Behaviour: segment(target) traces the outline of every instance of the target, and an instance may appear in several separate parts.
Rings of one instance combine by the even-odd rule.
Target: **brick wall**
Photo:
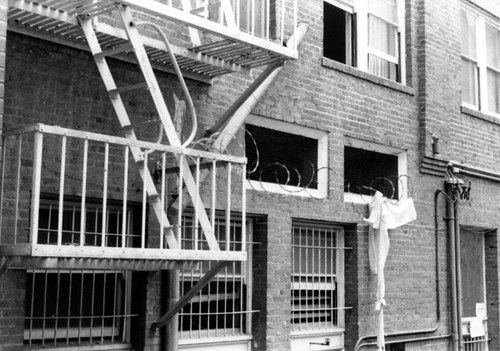
[[[18,270],[9,270],[1,277],[0,284],[0,351],[19,351],[23,349],[24,319],[24,305],[26,275],[24,271]]]
[[[274,351],[290,350],[290,282],[291,218],[336,222],[346,226],[346,242],[354,248],[346,255],[346,288],[349,293],[346,302],[354,308],[346,312],[346,344],[350,350],[360,336],[375,334],[375,277],[369,272],[367,227],[361,220],[368,215],[366,206],[343,202],[343,150],[348,137],[407,151],[410,192],[416,203],[418,220],[391,232],[391,249],[386,268],[387,292],[386,329],[388,333],[430,328],[436,323],[436,291],[434,267],[434,191],[443,187],[442,178],[420,173],[419,168],[422,155],[430,156],[430,132],[436,133],[441,140],[441,160],[460,160],[500,172],[500,157],[496,147],[500,136],[500,124],[495,120],[460,113],[460,30],[459,1],[407,1],[407,87],[335,64],[321,64],[323,35],[322,1],[301,1],[299,16],[311,26],[301,47],[299,60],[287,64],[254,110],[254,114],[329,132],[329,194],[326,200],[248,191],[248,212],[260,215],[266,220],[256,224],[255,240],[263,243],[255,248],[255,284],[254,307],[262,311],[254,315],[254,349]],[[80,129],[118,134],[118,124],[94,65],[88,53],[10,33],[8,39],[4,129],[36,121]],[[210,126],[234,101],[250,82],[250,78],[235,74],[217,79],[210,85],[192,81],[187,82],[199,113],[202,130]],[[461,223],[494,229],[500,226],[496,215],[500,209],[497,183],[474,180],[473,201],[461,207]],[[438,203],[439,241],[441,322],[438,333],[449,333],[447,277],[447,241],[444,228],[444,200],[441,196]],[[158,277],[152,276],[147,279],[149,289],[144,320],[144,349],[153,350],[158,347],[159,337],[148,333],[145,328],[156,318],[160,289]],[[135,118],[152,116],[155,112],[147,104],[147,94],[130,95],[127,105]],[[159,72],[160,80],[169,106],[173,106],[172,92],[181,96],[175,77]],[[121,61],[114,64],[122,84],[139,77],[134,67]],[[447,348],[445,339],[408,345],[408,350]],[[22,284],[24,278],[10,270],[0,283],[10,281]],[[0,337],[20,337],[17,329],[8,335],[3,329]],[[1,296],[23,288],[8,286]],[[494,301],[497,284],[493,281],[491,289]],[[491,312],[498,321],[498,310],[492,307]],[[21,330],[20,312],[18,308],[15,312]],[[492,255],[487,258],[494,263],[499,259]],[[241,154],[240,144],[231,147]],[[498,324],[490,323],[493,329],[498,331]]]

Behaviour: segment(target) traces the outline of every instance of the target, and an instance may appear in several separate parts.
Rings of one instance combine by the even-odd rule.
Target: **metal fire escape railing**
[[[128,43],[124,28],[119,23],[118,6],[126,6],[130,8],[134,16],[143,21],[150,21],[162,27],[169,38],[176,38],[172,45],[172,50],[184,74],[189,77],[209,80],[215,77],[233,72],[248,73],[252,68],[298,58],[296,44],[285,44],[284,38],[294,32],[297,25],[297,0],[237,0],[199,1],[183,0],[174,2],[170,0],[159,1],[147,0],[9,0],[8,29],[87,49],[85,38],[77,18],[92,18],[94,28],[103,48],[112,51],[117,49],[116,56],[133,60],[130,50],[123,50],[123,45]],[[159,67],[170,67],[172,62],[164,44],[154,32],[142,31],[147,51],[152,63]]]
[[[141,141],[133,142],[125,138],[37,124],[12,132],[5,132],[4,137],[0,219],[0,254],[8,256],[16,254],[29,256],[73,258],[78,257],[141,260],[197,260],[240,261],[246,259],[244,227],[240,243],[235,244],[229,233],[230,225],[225,226],[227,230],[208,233],[198,224],[201,214],[196,202],[203,201],[209,206],[205,211],[212,229],[216,226],[216,208],[226,208],[225,223],[231,223],[231,210],[245,211],[245,158]],[[147,185],[137,170],[131,154],[132,147],[144,154],[143,171],[147,172],[159,165],[156,187],[160,190],[155,196],[166,209],[172,196],[179,197],[181,202],[189,201],[194,210],[193,223],[188,229],[182,226],[183,206],[179,206],[175,215],[179,221],[166,226],[166,217],[159,215],[157,223],[148,223],[148,207],[151,200],[146,191]],[[183,178],[179,173],[185,168],[179,166],[179,159],[184,159],[193,171],[199,198],[182,198]],[[201,170],[207,170],[213,175],[202,183],[199,177]],[[47,199],[44,195],[50,193],[58,196]],[[91,208],[99,208],[99,212],[92,212]],[[98,199],[96,204],[92,206],[92,199]],[[49,202],[52,209],[49,213]]]

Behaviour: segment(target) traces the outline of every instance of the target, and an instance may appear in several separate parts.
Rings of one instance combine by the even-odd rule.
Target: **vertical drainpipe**
[[[5,92],[5,75],[7,36],[7,22],[8,4],[9,0],[0,0],[0,137],[2,136],[4,116],[4,104],[5,100],[4,96]],[[4,154],[0,148],[0,155]],[[0,160],[2,162],[4,160]]]
[[[446,211],[447,231],[449,243],[449,250],[450,258],[449,262],[450,268],[450,301],[451,315],[452,351],[458,351],[459,349],[458,326],[457,301],[457,275],[456,266],[457,268],[456,259],[456,243],[454,209],[454,203],[452,199],[454,199],[454,192],[450,183],[446,183],[446,194],[448,198],[446,202]]]
[[[458,203],[454,201],[454,221],[455,243],[455,249],[456,271],[456,295],[457,313],[458,339],[458,347],[460,351],[462,351],[464,347],[463,347],[462,320],[462,302],[461,265],[461,251],[460,253],[461,245],[460,246],[461,239],[459,221],[459,214]]]

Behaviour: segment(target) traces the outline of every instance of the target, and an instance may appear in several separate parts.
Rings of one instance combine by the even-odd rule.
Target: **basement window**
[[[252,282],[250,273],[252,268],[252,245],[248,245],[248,258],[246,262],[233,262],[222,270],[204,286],[202,290],[193,297],[182,309],[179,314],[179,321],[180,339],[189,344],[189,340],[245,336],[251,334],[250,328],[251,324],[251,300]],[[214,234],[224,244],[224,238],[228,235],[231,249],[241,250],[242,221],[236,218],[230,221],[228,231],[226,231],[226,218],[216,218]],[[180,295],[183,296],[188,292],[214,267],[217,262],[206,261],[200,263],[196,269],[181,271],[180,276]],[[193,218],[186,215],[183,219],[183,237],[192,237],[193,228]],[[251,220],[247,224],[247,232],[250,241],[252,236]],[[222,245],[221,250],[225,250],[226,246]]]
[[[292,224],[292,246],[291,259],[293,263],[291,278],[292,314],[291,323],[293,332],[310,332],[340,328],[344,325],[344,235],[343,228],[325,223],[294,220]]]
[[[371,201],[371,196],[377,191],[381,192],[383,196],[392,199],[400,199],[407,196],[408,185],[407,177],[403,176],[406,172],[406,153],[392,148],[356,141],[351,141],[349,146],[344,146],[344,182],[345,202],[366,203]]]
[[[131,278],[130,273],[119,271],[73,270],[32,270],[27,273],[24,337],[25,344],[29,346],[56,347],[62,347],[101,344],[108,344],[128,342],[130,331],[130,300]]]
[[[245,152],[248,159],[247,173],[248,187],[255,190],[292,195],[322,197],[327,197],[327,133],[309,128],[270,119],[252,116],[246,125],[245,136]]]

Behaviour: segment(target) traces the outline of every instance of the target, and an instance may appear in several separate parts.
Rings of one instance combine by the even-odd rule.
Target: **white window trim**
[[[409,186],[407,174],[407,167],[408,163],[407,156],[407,152],[403,150],[387,146],[356,139],[346,138],[345,145],[351,147],[390,155],[394,155],[398,157],[398,174],[399,180],[397,185],[398,187],[398,194],[400,194],[400,200],[409,198],[408,194]],[[371,202],[374,196],[352,193],[348,192],[344,192],[344,202],[347,202],[357,204],[367,204]]]
[[[372,54],[376,56],[391,62],[397,64],[400,77],[400,84],[406,84],[406,53],[405,30],[405,5],[404,0],[397,0],[398,23],[388,22],[394,24],[397,28],[397,33],[400,33],[399,43],[396,39],[397,47],[397,53],[396,57],[391,56],[371,48],[368,45],[368,0],[352,0],[352,4],[339,0],[324,0],[324,1],[345,11],[352,14],[357,14],[357,26],[356,31],[357,35],[356,39],[357,61],[353,66],[363,71],[368,72],[368,54]]]
[[[253,115],[249,115],[246,120],[246,123],[257,126],[280,131],[287,133],[306,137],[316,139],[318,143],[318,158],[317,162],[318,166],[317,175],[318,181],[318,185],[317,189],[312,189],[257,181],[246,179],[246,189],[267,192],[284,195],[292,195],[305,197],[326,198],[328,193],[328,132],[323,131],[281,121]]]
[[[461,53],[461,57],[470,61],[476,62],[478,73],[478,81],[474,82],[476,86],[476,92],[475,90],[477,105],[470,104],[462,101],[460,105],[492,116],[496,118],[500,118],[500,114],[489,110],[488,103],[488,97],[487,74],[488,66],[486,63],[486,57],[487,53],[486,48],[486,24],[487,24],[500,30],[500,25],[498,22],[486,17],[484,14],[468,5],[462,3],[460,8],[464,11],[472,15],[476,18],[476,49],[477,59],[475,60],[466,56]]]

